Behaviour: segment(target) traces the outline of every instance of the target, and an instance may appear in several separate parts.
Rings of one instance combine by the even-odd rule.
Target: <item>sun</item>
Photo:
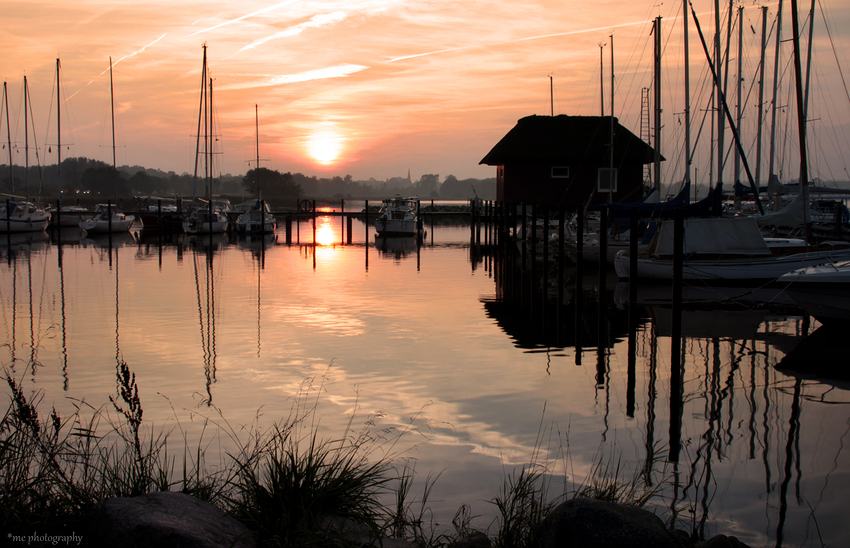
[[[325,129],[314,133],[307,139],[307,150],[310,156],[318,163],[324,165],[329,165],[334,163],[339,157],[342,152],[345,139],[340,135],[334,131]]]

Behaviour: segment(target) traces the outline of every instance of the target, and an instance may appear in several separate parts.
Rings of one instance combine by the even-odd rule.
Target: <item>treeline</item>
[[[202,175],[180,174],[139,166],[121,166],[114,170],[112,166],[101,161],[81,157],[62,160],[61,169],[57,165],[25,167],[14,165],[11,174],[8,165],[0,165],[0,187],[5,194],[50,200],[57,199],[59,189],[63,189],[63,197],[89,201],[126,200],[138,196],[206,196],[210,182]],[[258,193],[258,181],[263,198],[273,202],[303,198],[351,200],[381,198],[397,194],[418,196],[423,199],[452,199],[463,200],[478,197],[489,201],[496,198],[496,178],[460,180],[450,174],[441,182],[439,174],[423,174],[416,182],[407,177],[396,177],[384,180],[354,180],[351,175],[329,177],[320,177],[261,168],[250,170],[244,175],[218,175],[211,180],[212,194],[226,196],[240,200],[256,197]]]

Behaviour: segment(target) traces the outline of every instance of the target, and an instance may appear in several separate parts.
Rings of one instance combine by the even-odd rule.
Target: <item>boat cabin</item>
[[[641,199],[644,194],[644,167],[654,161],[655,150],[613,119],[613,171],[611,139],[612,118],[608,116],[541,116],[533,115],[521,119],[493,148],[479,163],[497,167],[497,200],[511,203],[531,203],[564,206],[572,210],[583,208],[590,197],[591,203],[632,202]]]

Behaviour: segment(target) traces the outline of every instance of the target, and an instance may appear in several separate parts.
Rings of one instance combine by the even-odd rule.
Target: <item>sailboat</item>
[[[13,201],[8,198],[0,204],[0,232],[10,233],[21,232],[35,232],[42,231],[47,227],[50,217],[49,213],[31,202],[18,196],[10,195],[9,198],[21,199],[24,201]],[[11,140],[8,144],[9,155],[10,180],[14,194],[14,179]],[[7,88],[4,82],[4,95],[6,110],[7,130],[9,126],[8,101]]]
[[[56,58],[56,65],[57,117],[57,179],[60,198],[56,208],[48,210],[51,214],[50,224],[55,227],[62,228],[79,227],[80,222],[90,219],[94,216],[94,212],[83,206],[79,205],[63,205],[61,197],[61,112],[60,59]]]
[[[788,272],[833,262],[850,261],[850,246],[843,242],[825,242],[811,247],[805,240],[795,241],[781,238],[778,242],[762,236],[756,217],[730,217],[713,219],[689,219],[685,222],[682,240],[682,279],[720,283],[734,280],[738,282],[759,282],[776,280]],[[635,257],[638,277],[670,280],[674,275],[674,233],[672,223],[666,222],[660,227],[655,239],[646,252]],[[797,24],[796,3],[792,1],[794,25],[794,56],[799,135],[801,182],[803,201],[807,200],[808,174],[805,132],[805,111],[803,107]],[[624,251],[615,257],[615,269],[621,280],[630,277],[630,254]],[[722,92],[719,93],[739,150],[741,145]],[[695,13],[694,17],[707,57],[708,53]],[[716,70],[709,57],[709,67],[716,80]]]
[[[212,78],[208,78],[208,71],[206,49],[205,43],[203,49],[202,82],[200,96],[200,104],[198,126],[198,143],[196,149],[195,172],[195,181],[197,181],[198,159],[200,152],[200,131],[202,123],[204,128],[204,157],[205,161],[207,200],[199,200],[203,205],[195,208],[183,222],[183,229],[188,234],[208,234],[223,233],[227,231],[230,223],[225,211],[215,207],[212,195],[212,186],[213,182],[212,167],[214,134],[212,128],[213,115],[212,102]]]
[[[88,233],[105,233],[128,232],[135,221],[135,216],[126,214],[120,211],[110,203],[105,204],[98,204],[95,214],[91,219],[80,221],[79,226]],[[117,185],[118,173],[116,165],[115,138],[114,109],[114,102],[112,61],[110,56],[109,62],[111,111],[112,113],[112,137],[113,159],[113,175],[116,181],[116,204],[117,202]]]
[[[257,148],[256,171],[257,199],[253,204],[249,203],[239,205],[245,206],[245,211],[237,218],[236,225],[237,231],[241,234],[256,234],[273,233],[276,227],[276,220],[274,216],[270,211],[268,204],[262,199],[262,195],[260,187],[259,145],[258,107],[255,104],[256,148]]]
[[[0,233],[37,232],[44,231],[46,228],[50,219],[50,214],[30,201],[15,201],[7,200],[0,203]]]

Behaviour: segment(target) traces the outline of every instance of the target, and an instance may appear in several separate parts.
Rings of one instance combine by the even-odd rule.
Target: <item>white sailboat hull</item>
[[[259,210],[245,212],[237,218],[236,227],[237,231],[242,234],[249,234],[272,233],[275,231],[277,223],[273,215],[269,213],[264,214]]]
[[[8,232],[13,233],[38,232],[46,230],[50,217],[41,219],[37,218],[33,219],[17,219],[13,218],[8,220],[3,216],[0,220],[0,233],[4,233]]]
[[[0,233],[10,233],[39,232],[45,230],[48,225],[50,218],[50,214],[31,203],[27,202],[9,202],[11,211],[11,215],[7,210],[5,202],[0,209]]]
[[[216,217],[213,221],[191,218],[183,222],[183,228],[185,233],[190,234],[217,234],[224,233],[228,230],[229,222],[224,215]]]
[[[79,222],[79,227],[89,233],[128,232],[135,221],[135,217],[131,215],[114,215],[110,224],[109,219],[98,216],[91,219]]]
[[[683,261],[682,276],[684,280],[714,282],[720,282],[729,280],[746,281],[754,281],[775,280],[792,270],[819,265],[832,261],[850,260],[850,249],[838,249],[797,253],[783,256],[775,255],[722,259],[695,259]],[[673,276],[673,259],[638,257],[637,274],[639,278],[662,280],[671,280]],[[622,251],[615,258],[614,266],[618,277],[628,280],[630,269],[628,252]]]
[[[404,235],[406,236],[415,235],[416,231],[416,222],[414,219],[406,220],[397,220],[380,218],[375,221],[375,227],[377,232],[382,235]]]

